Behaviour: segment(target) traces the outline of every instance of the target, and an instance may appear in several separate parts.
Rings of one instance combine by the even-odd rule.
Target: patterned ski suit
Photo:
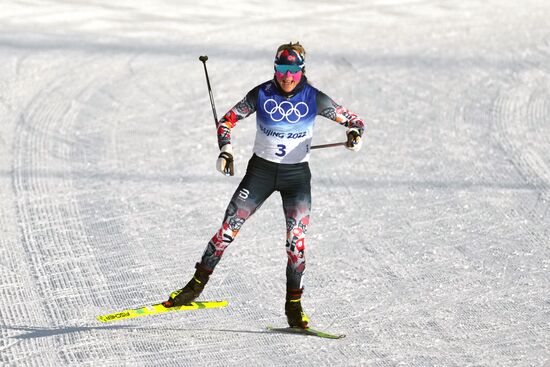
[[[286,275],[288,289],[302,289],[302,278],[305,268],[305,237],[310,217],[311,205],[310,172],[308,162],[315,118],[319,114],[349,128],[357,128],[362,135],[364,127],[363,121],[345,108],[336,103],[326,95],[309,84],[304,75],[290,96],[282,91],[274,79],[261,84],[253,89],[218,122],[218,142],[220,148],[231,142],[231,129],[235,127],[238,121],[256,112],[257,116],[256,122],[257,126],[253,155],[248,164],[247,172],[236,190],[227,208],[221,227],[209,242],[201,260],[201,265],[208,269],[214,269],[226,248],[234,239],[244,223],[274,191],[279,191],[282,199],[284,213],[286,218],[286,250],[288,257]]]

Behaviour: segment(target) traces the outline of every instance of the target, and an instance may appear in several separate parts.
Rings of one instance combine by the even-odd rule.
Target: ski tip
[[[199,300],[192,302],[191,305],[196,305],[200,307],[198,308],[212,308],[225,307],[230,303],[226,300],[208,301],[197,301]]]
[[[345,337],[347,335],[343,334],[334,334],[314,329],[310,327],[301,330],[307,335],[315,336],[323,338],[332,339],[341,339]]]
[[[190,304],[179,306],[174,304],[171,300],[168,300],[160,303],[163,307],[167,308],[188,307],[207,308],[211,308],[224,307],[228,305],[228,301],[226,300],[210,301],[195,301],[188,303]]]
[[[340,339],[345,337],[345,334],[333,334],[322,331],[309,327],[304,329],[297,327],[274,327],[271,325],[267,325],[266,328],[269,331],[274,332],[287,333],[301,335],[306,335],[313,336],[330,339]]]
[[[108,321],[104,319],[103,316],[96,316],[96,319],[101,322],[104,323]]]

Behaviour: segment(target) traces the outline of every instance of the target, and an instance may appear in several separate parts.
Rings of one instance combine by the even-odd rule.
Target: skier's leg
[[[291,195],[283,195],[283,203],[287,228],[286,241],[286,251],[288,259],[286,273],[287,289],[303,289],[302,279],[305,269],[305,240],[310,217],[311,203],[310,196],[302,194],[293,194]]]
[[[283,201],[283,206],[287,228],[286,250],[288,258],[286,271],[287,285],[287,292],[285,306],[285,312],[290,326],[297,327],[306,328],[309,321],[301,306],[301,298],[303,291],[303,276],[305,269],[305,239],[309,222],[311,209],[311,202],[310,175],[308,166],[306,165],[298,169],[294,169],[287,172],[285,183],[280,190]]]
[[[202,256],[200,264],[207,269],[213,270],[220,260],[225,250],[233,241],[237,235],[245,221],[256,211],[272,192],[273,190],[266,190],[264,185],[259,184],[254,178],[249,178],[245,177],[235,192],[225,212],[224,218],[221,226],[208,243],[206,248]]]
[[[221,227],[214,235],[207,245],[200,262],[196,264],[196,270],[195,274],[185,287],[172,293],[165,305],[170,306],[188,304],[199,296],[228,245],[234,240],[244,222],[255,212],[274,190],[273,179],[273,172],[269,172],[272,167],[264,165],[261,159],[253,156],[249,163],[246,174],[236,190],[226,210]]]
[[[234,240],[242,226],[249,217],[254,214],[275,189],[274,184],[274,177],[276,174],[276,168],[274,164],[257,157],[253,156],[249,163],[246,174],[236,190],[225,212],[224,218],[221,227],[214,235],[209,242],[203,254],[200,264],[205,268],[213,270],[220,260],[225,250]]]
[[[287,291],[285,305],[285,313],[290,326],[304,328],[308,327],[309,319],[302,309],[301,298],[303,291],[303,276],[305,269],[305,239],[311,206],[311,202],[307,200],[307,197],[303,197],[295,201],[297,198],[292,195],[291,197],[283,196],[287,229],[286,253],[288,257],[286,273],[287,281]]]

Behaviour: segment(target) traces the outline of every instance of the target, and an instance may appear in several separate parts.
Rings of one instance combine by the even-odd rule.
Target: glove
[[[347,131],[347,137],[346,148],[352,151],[357,152],[361,149],[362,143],[361,134],[360,136],[359,130],[355,128],[352,128]]]
[[[234,166],[233,153],[231,144],[225,144],[221,149],[221,151],[218,157],[216,167],[218,171],[227,176],[234,176]]]

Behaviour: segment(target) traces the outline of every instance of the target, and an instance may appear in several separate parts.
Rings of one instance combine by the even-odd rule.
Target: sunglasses
[[[277,65],[276,63],[275,67],[275,71],[285,74],[288,72],[292,73],[293,74],[298,72],[302,70],[303,68],[303,66],[292,64],[294,65]]]

